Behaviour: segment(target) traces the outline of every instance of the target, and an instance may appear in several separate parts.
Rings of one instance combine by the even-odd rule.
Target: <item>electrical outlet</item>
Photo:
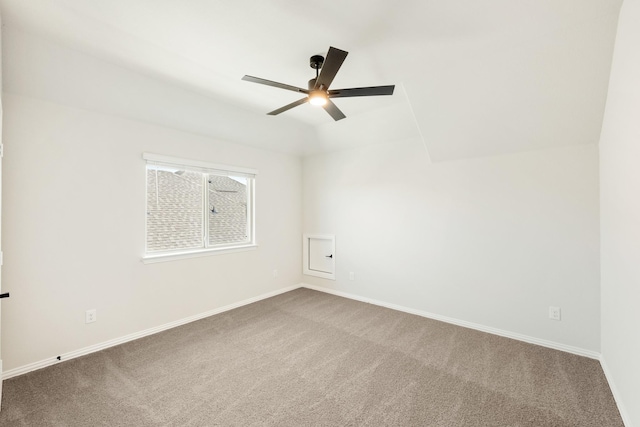
[[[353,272],[349,272],[349,278],[351,281],[355,280],[355,273]]]
[[[92,309],[86,311],[85,323],[91,323],[96,321],[97,319],[97,311],[96,309]]]
[[[278,277],[278,270],[276,269],[274,269],[272,275],[273,273],[273,277],[275,278]]]
[[[560,321],[561,319],[561,311],[560,307],[549,306],[549,318],[553,320],[557,320]]]

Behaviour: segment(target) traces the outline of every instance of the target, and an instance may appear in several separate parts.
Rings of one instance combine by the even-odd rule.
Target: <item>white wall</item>
[[[158,126],[72,108],[5,92],[3,236],[5,263],[3,270],[3,288],[12,293],[11,304],[4,304],[2,315],[4,369],[8,370],[180,319],[295,284],[300,282],[301,164],[299,158],[224,142]],[[145,265],[140,261],[144,248],[145,164],[140,156],[144,151],[258,169],[256,205],[258,249],[254,251]],[[96,307],[98,322],[88,325],[84,324],[84,312]],[[272,278],[273,268],[279,269],[279,278]]]
[[[640,52],[640,0],[625,0],[621,11],[600,148],[601,223],[602,357],[609,374],[609,379],[628,426],[640,426],[640,333],[638,329],[640,322]]]
[[[4,304],[2,319],[4,370],[10,370],[228,305],[300,283],[301,183],[301,161],[297,156],[259,149],[260,145],[273,146],[285,151],[297,144],[306,130],[288,122],[272,123],[263,117],[157,79],[103,61],[17,29],[3,27],[5,160],[2,227],[5,264],[2,273],[4,290],[12,292],[11,304]],[[145,265],[140,261],[144,248],[145,177],[143,151],[257,169],[257,250],[253,251]],[[84,324],[84,311],[96,307],[98,322],[88,325]],[[196,118],[208,117],[207,126],[195,126]],[[280,270],[277,279],[272,276],[273,268]]]
[[[2,63],[1,56],[2,36],[0,31],[0,144],[2,144],[2,117],[3,113],[2,94]],[[2,249],[2,180],[2,157],[0,157],[0,252]],[[2,380],[1,376],[3,371],[3,367],[1,345],[0,346],[0,407],[2,402]],[[0,293],[2,290],[2,263],[0,263]],[[2,24],[2,18],[0,15],[0,28]],[[0,318],[1,316],[1,303],[0,305]],[[0,340],[1,342],[1,329],[0,327]],[[1,317],[0,319],[0,325],[1,327]]]
[[[598,153],[595,144],[468,160],[430,164],[422,143],[414,139],[305,158],[303,164],[303,232],[336,235],[336,282],[304,275],[305,282],[357,295],[582,349],[598,353],[600,336],[599,301]],[[561,306],[563,318],[560,322],[547,319],[549,305]],[[348,280],[348,271],[355,272],[356,281]]]

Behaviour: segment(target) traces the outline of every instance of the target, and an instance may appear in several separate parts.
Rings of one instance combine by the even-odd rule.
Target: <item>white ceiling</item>
[[[452,0],[448,1],[386,0],[313,2],[305,0],[220,1],[204,0],[1,0],[4,25],[41,36],[68,48],[160,80],[207,99],[260,115],[300,98],[296,93],[240,81],[244,73],[301,87],[315,74],[308,64],[310,55],[325,53],[330,45],[350,52],[331,88],[397,84],[394,96],[335,100],[348,118],[336,123],[326,113],[307,104],[266,120],[308,130],[315,143],[272,147],[303,155],[364,144],[421,137],[433,161],[518,152],[556,146],[597,143],[600,132],[620,0]],[[212,135],[216,131],[192,118],[193,131]]]

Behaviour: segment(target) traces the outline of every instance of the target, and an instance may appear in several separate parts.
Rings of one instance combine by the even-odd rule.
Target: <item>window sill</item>
[[[255,244],[246,244],[248,245],[220,248],[216,248],[202,249],[191,251],[146,255],[142,257],[142,262],[145,264],[164,262],[182,259],[196,258],[208,256],[256,250],[259,246]]]

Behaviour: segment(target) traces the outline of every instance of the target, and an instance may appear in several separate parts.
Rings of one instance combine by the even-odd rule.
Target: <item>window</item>
[[[253,207],[256,170],[207,163],[145,153],[143,157],[146,161],[146,240],[145,261],[179,258],[197,255],[246,249],[255,247],[254,228],[254,207]]]

